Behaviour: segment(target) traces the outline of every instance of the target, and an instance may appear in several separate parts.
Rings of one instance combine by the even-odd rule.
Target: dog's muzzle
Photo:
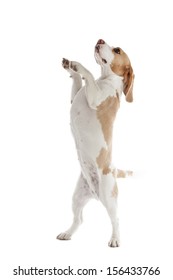
[[[95,47],[95,50],[98,54],[101,46],[101,45],[105,44],[105,41],[101,39],[99,39]]]

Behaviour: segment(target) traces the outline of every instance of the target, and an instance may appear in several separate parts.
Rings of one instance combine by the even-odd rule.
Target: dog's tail
[[[116,169],[116,177],[119,178],[125,178],[131,176],[133,176],[133,171],[127,170]]]

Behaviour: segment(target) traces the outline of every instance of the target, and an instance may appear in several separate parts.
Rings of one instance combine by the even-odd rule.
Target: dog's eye
[[[120,48],[115,48],[113,49],[115,53],[120,54]]]

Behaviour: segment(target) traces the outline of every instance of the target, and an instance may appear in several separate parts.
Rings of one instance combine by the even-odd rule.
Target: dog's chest
[[[86,130],[86,126],[90,125],[92,120],[96,119],[96,114],[95,110],[91,109],[88,105],[87,100],[85,94],[85,90],[83,87],[76,95],[72,104],[71,109],[70,116],[71,114],[71,124],[77,128],[81,130]]]
[[[100,129],[101,128],[100,125],[99,121],[97,117],[96,110],[90,108],[87,101],[85,94],[85,90],[83,87],[77,94],[74,99],[73,103],[72,103],[70,115],[71,115],[71,123],[72,129],[75,129],[76,133],[82,135],[82,134],[86,136],[84,137],[89,137],[89,135],[94,133],[94,130]]]
[[[90,108],[87,101],[85,93],[85,88],[82,88],[77,94],[74,99],[73,103],[72,103],[70,115],[71,115],[71,127],[73,135],[74,136],[78,151],[79,150],[85,152],[86,152],[87,149],[87,153],[94,156],[98,155],[100,148],[105,146],[105,141],[103,133],[101,124],[97,116],[97,111],[93,109]]]

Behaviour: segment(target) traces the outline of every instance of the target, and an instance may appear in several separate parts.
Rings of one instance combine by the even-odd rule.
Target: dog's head
[[[104,40],[100,39],[97,43],[95,47],[95,57],[98,64],[103,68],[107,68],[109,67],[112,72],[119,76],[123,77],[123,91],[126,97],[126,101],[131,102],[133,101],[133,89],[134,75],[132,67],[129,59],[127,55],[121,48],[117,47],[110,47]]]

